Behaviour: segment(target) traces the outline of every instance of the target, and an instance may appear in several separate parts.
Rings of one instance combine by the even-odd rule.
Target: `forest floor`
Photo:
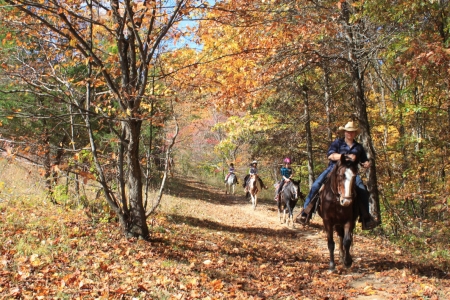
[[[297,224],[295,229],[289,228],[279,222],[275,202],[268,196],[262,199],[255,211],[243,196],[242,186],[238,188],[239,195],[225,195],[224,191],[193,179],[172,178],[159,212],[149,220],[152,232],[151,242],[124,238],[114,218],[95,218],[85,209],[71,209],[63,205],[55,205],[42,200],[33,202],[30,198],[10,199],[3,198],[0,202],[0,299],[307,299],[450,299],[450,278],[437,266],[417,261],[382,238],[355,233],[352,253],[354,262],[352,268],[346,269],[338,262],[335,272],[328,271],[329,257],[320,217],[316,216],[307,228]],[[0,186],[0,195],[4,195],[7,188],[4,184]]]

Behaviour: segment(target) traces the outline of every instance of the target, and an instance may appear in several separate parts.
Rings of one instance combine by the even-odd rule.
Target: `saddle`
[[[317,194],[314,195],[308,206],[301,212],[307,214],[309,219],[312,214],[317,212],[319,208],[321,203],[319,195],[320,193],[324,188],[324,186],[322,186]],[[359,207],[358,211],[359,215],[359,221],[361,224],[363,218],[368,216],[363,216],[365,210],[364,210],[362,201],[358,201],[358,205]]]
[[[319,190],[313,197],[308,205],[303,211],[305,213],[308,215],[309,215],[318,211],[320,205],[320,201],[317,201],[320,199],[319,195],[322,190],[324,189],[324,185],[322,185],[322,186]]]

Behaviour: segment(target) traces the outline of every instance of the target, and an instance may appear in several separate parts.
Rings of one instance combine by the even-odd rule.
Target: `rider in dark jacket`
[[[255,159],[250,165],[249,174],[246,175],[244,179],[243,187],[246,188],[250,175],[254,174],[257,175],[258,173],[257,165],[257,161]],[[263,183],[261,178],[258,175],[258,177],[261,187],[267,189],[268,187]]]
[[[355,141],[355,138],[361,131],[355,126],[353,122],[349,122],[343,127],[339,127],[339,132],[344,132],[344,138],[339,138],[332,142],[328,150],[327,155],[329,162],[327,169],[319,176],[313,184],[309,193],[305,201],[303,211],[301,215],[301,222],[305,222],[307,215],[304,211],[320,189],[322,185],[326,180],[327,176],[331,171],[336,163],[336,162],[340,160],[341,155],[348,154],[352,160],[358,158],[360,164],[365,168],[369,168],[371,164],[362,145]],[[371,216],[369,210],[369,194],[359,175],[356,178],[357,193],[362,203],[363,208],[360,212],[362,216],[363,229],[366,230],[375,228],[378,224]]]

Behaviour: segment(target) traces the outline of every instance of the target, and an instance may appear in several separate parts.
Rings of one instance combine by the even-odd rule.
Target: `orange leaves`
[[[216,291],[220,291],[222,290],[224,286],[223,282],[219,279],[216,279],[212,281],[211,280],[210,284],[213,290]]]

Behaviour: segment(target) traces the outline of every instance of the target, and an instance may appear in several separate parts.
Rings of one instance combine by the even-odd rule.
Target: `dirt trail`
[[[288,232],[298,238],[299,243],[304,243],[311,249],[315,250],[315,254],[321,257],[321,261],[316,262],[323,271],[328,265],[329,257],[325,235],[322,229],[322,223],[319,216],[315,216],[311,221],[311,226],[303,226],[295,223],[295,229],[289,228],[284,224],[280,224],[275,202],[267,196],[259,201],[257,208],[253,210],[250,202],[245,199],[242,187],[237,187],[236,195],[225,195],[224,190],[212,187],[193,179],[177,182],[177,191],[172,201],[166,201],[164,211],[176,211],[181,214],[218,223],[224,226],[253,229],[257,231],[278,231],[282,233]],[[349,289],[362,290],[364,294],[347,299],[403,299],[416,298],[445,299],[450,298],[449,280],[444,280],[442,276],[424,275],[425,269],[429,271],[434,267],[417,265],[409,261],[401,251],[383,240],[361,236],[355,234],[353,246],[351,250],[354,262],[351,269],[345,269],[338,263],[337,271],[324,276],[334,276],[338,275],[350,278],[348,285]],[[294,217],[299,213],[300,209],[298,205],[294,213]],[[338,252],[336,249],[335,256],[338,262]],[[187,205],[184,199],[189,199]]]

